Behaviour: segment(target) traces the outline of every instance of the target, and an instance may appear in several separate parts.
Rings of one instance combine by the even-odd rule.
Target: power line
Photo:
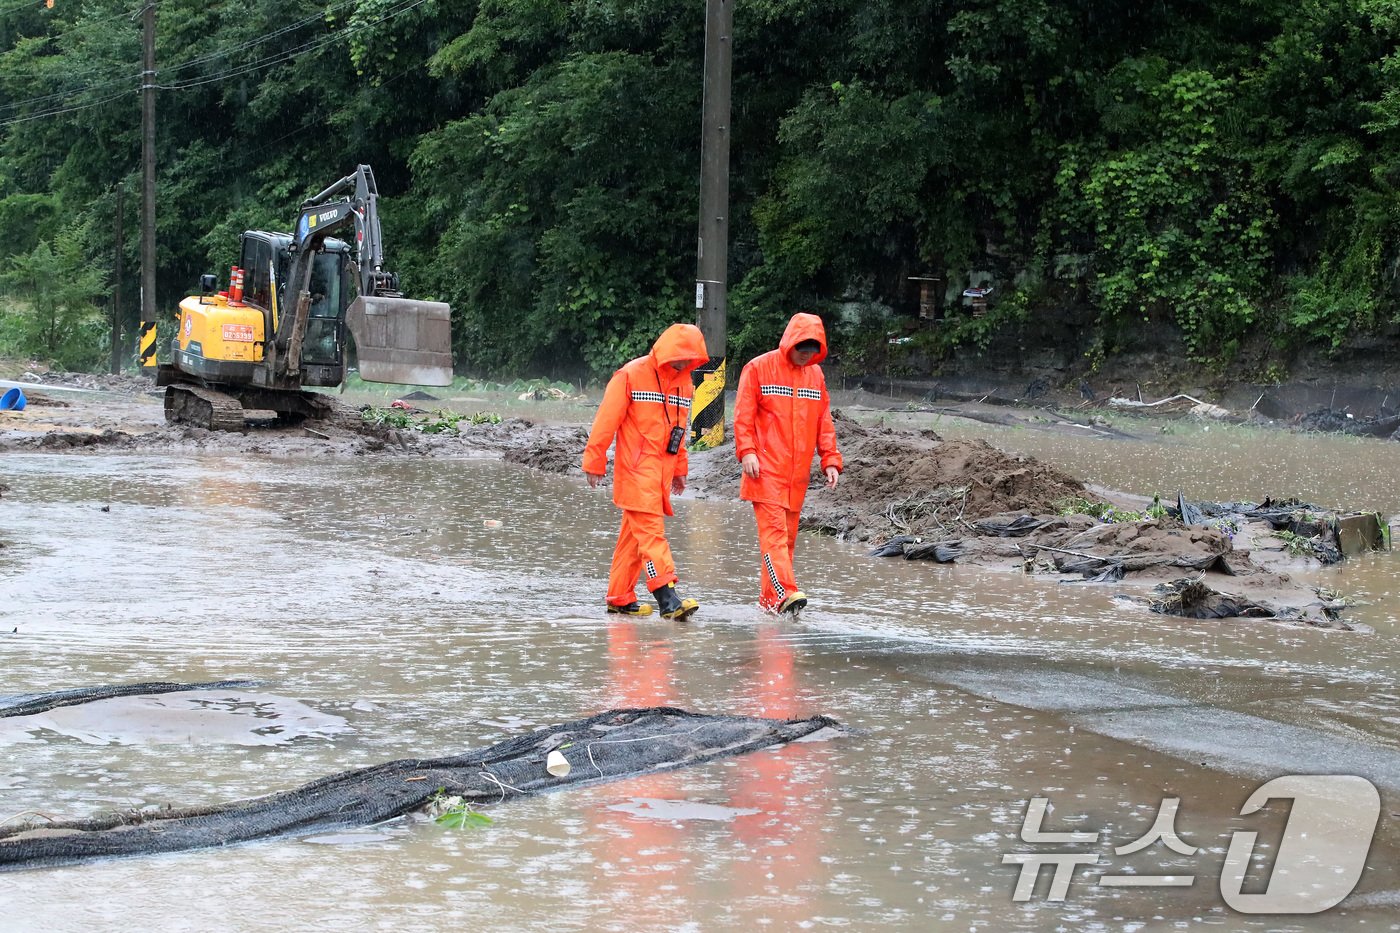
[[[298,47],[274,54],[214,75],[168,85],[157,85],[160,90],[183,90],[246,74],[290,59],[301,53],[311,53],[341,42],[410,11],[429,0],[402,0],[408,4],[388,13],[376,20],[355,26],[311,40]]]
[[[7,127],[40,119],[89,109],[102,105],[129,95],[132,91],[128,90],[88,103],[69,107],[50,110],[15,118],[10,120],[0,121],[0,128]]]
[[[51,70],[31,70],[9,69],[5,73],[5,77],[13,77],[43,79],[51,76]],[[65,76],[81,76],[105,70],[105,66],[94,66],[88,68],[78,69],[64,68]],[[60,58],[55,55],[51,57],[56,61]]]
[[[230,56],[246,49],[251,48],[322,19],[326,16],[354,4],[357,0],[347,0],[343,3],[237,45],[172,65],[163,70],[169,72],[177,72],[205,62]],[[14,101],[0,106],[0,111],[11,110],[31,106],[66,97],[73,93],[88,91],[100,91],[110,87],[125,86],[128,81],[142,77],[141,72],[51,94]],[[53,76],[50,71],[9,71],[6,76],[16,76],[40,79]],[[100,66],[83,71],[73,72],[65,69],[65,77],[88,74],[103,70]],[[126,19],[130,17],[124,15],[113,19]]]
[[[219,49],[182,62],[171,64],[162,70],[173,72],[182,70],[215,59],[228,56],[263,43],[356,5],[359,0],[344,0],[342,2],[287,25],[225,49]],[[49,72],[37,70],[30,71],[9,70],[7,76],[42,78],[49,77]],[[82,75],[104,70],[99,66],[85,69],[65,69],[68,75]],[[91,18],[98,23],[132,19],[132,14],[121,14],[105,18]],[[0,8],[0,18],[7,12]],[[32,1],[23,6],[33,5]],[[12,6],[11,10],[21,8]]]
[[[429,0],[403,0],[404,5],[385,13],[377,19],[314,38],[300,45],[212,75],[166,85],[156,85],[156,89],[172,91],[186,90],[240,76],[291,60],[300,54],[310,54],[346,41],[371,28],[387,22],[424,4]],[[128,87],[118,92],[87,103],[57,107],[0,121],[0,128],[94,108],[121,98],[135,90]],[[73,90],[35,97],[0,105],[0,112],[65,99],[72,100],[75,94],[122,86],[134,78],[143,78],[142,72],[124,78],[97,83]],[[317,14],[234,47],[205,55],[171,67],[170,71],[178,71],[196,64],[227,56],[270,40],[323,17],[324,14]],[[354,0],[348,0],[326,12],[339,10],[353,5]],[[0,16],[6,11],[0,8]]]
[[[179,71],[218,58],[225,57],[255,46],[319,20],[323,20],[326,16],[356,4],[357,0],[344,0],[346,1],[280,28],[270,33],[264,34],[240,44],[226,49],[221,49],[174,65],[164,70],[171,71]]]
[[[59,100],[71,99],[77,94],[93,91],[99,92],[107,89],[120,87],[124,89],[128,89],[132,79],[140,79],[140,73],[136,73],[123,78],[101,82],[70,89],[46,95],[13,101],[0,105],[0,112],[20,109],[27,106],[36,106]]]
[[[172,64],[162,70],[168,72],[177,72],[211,60],[229,56],[279,37],[353,5],[357,0],[344,0],[344,2],[282,27],[231,47],[214,51],[189,60]],[[23,77],[41,79],[52,77],[52,72],[47,70],[7,70],[4,77]],[[56,93],[0,105],[0,109],[8,109],[64,96],[67,92]],[[97,90],[139,77],[138,72],[118,78],[81,87],[76,90]],[[105,70],[101,65],[86,69],[76,70],[65,67],[65,78],[89,74]],[[129,19],[130,15],[113,16],[110,20]]]

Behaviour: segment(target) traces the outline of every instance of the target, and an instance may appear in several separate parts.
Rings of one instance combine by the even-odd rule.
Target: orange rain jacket
[[[670,497],[672,478],[689,473],[685,437],[676,455],[665,453],[672,427],[687,428],[693,391],[691,372],[708,360],[702,331],[693,324],[674,324],[661,334],[648,355],[632,360],[619,369],[609,382],[584,451],[582,468],[586,473],[605,474],[607,466],[607,451],[615,436],[613,502],[623,510],[673,515]],[[684,361],[685,365],[679,372],[667,364]]]
[[[799,511],[806,495],[814,450],[820,450],[822,468],[843,468],[843,459],[838,450],[825,379],[819,364],[828,354],[822,320],[815,315],[800,312],[791,317],[777,349],[754,358],[742,370],[737,394],[734,427],[737,456],[741,462],[747,454],[757,454],[760,462],[760,477],[741,477],[741,499],[778,504],[791,511]],[[798,367],[791,363],[788,352],[799,342],[815,338],[821,346],[809,365]]]

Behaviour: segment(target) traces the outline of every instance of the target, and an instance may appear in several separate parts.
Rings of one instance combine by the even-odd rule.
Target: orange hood
[[[703,335],[699,327],[692,324],[673,324],[658,337],[649,354],[658,372],[669,381],[688,379],[692,371],[707,362],[708,356]],[[669,363],[684,362],[686,366],[678,372],[671,369]]]
[[[817,340],[821,347],[808,365],[820,364],[827,356],[827,344],[822,320],[814,314],[800,312],[793,315],[784,332],[779,345],[784,361],[791,363],[790,352],[799,343],[806,340]]]

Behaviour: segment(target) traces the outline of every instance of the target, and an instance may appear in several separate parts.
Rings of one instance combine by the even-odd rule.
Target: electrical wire
[[[124,91],[130,90],[130,79],[119,81],[112,81],[78,87],[47,95],[14,101],[0,105],[0,113],[47,104],[57,101],[65,101],[73,99],[75,95],[85,92],[99,92],[107,89],[120,87]],[[139,73],[130,77],[140,79]]]
[[[214,51],[196,58],[175,64],[162,71],[175,72],[219,58],[226,57],[249,48],[253,47],[319,20],[324,20],[326,16],[357,4],[358,0],[346,0],[344,2],[287,25],[269,33],[263,34],[238,45]]]
[[[402,0],[401,4],[376,19],[315,38],[295,47],[207,76],[166,85],[156,84],[156,89],[171,91],[186,90],[233,78],[289,61],[302,54],[311,54],[346,41],[367,30],[389,21],[420,6],[429,0]],[[1,128],[97,107],[131,94],[133,89],[125,88],[119,92],[87,103],[52,108],[0,121]],[[239,45],[171,66],[170,71],[176,71],[200,63],[227,56],[270,40],[323,17],[323,12]],[[0,105],[0,112],[46,103],[64,98],[71,100],[72,94],[123,86],[131,77],[88,85],[74,90],[35,97]],[[341,10],[354,4],[355,0],[347,0],[325,12]],[[131,76],[140,79],[142,72]]]
[[[209,61],[228,57],[296,30],[354,5],[358,0],[346,0],[342,3],[280,28],[229,48],[221,49],[183,62],[179,62],[161,69],[161,73],[175,73]],[[142,78],[142,72],[86,85],[47,95],[18,100],[0,105],[0,113],[47,103],[54,100],[69,98],[72,94],[84,92],[100,92],[109,88],[128,87],[130,82]],[[5,77],[16,76],[42,79],[53,76],[49,72],[27,71],[6,71]],[[65,78],[94,73],[104,69],[95,67],[84,71],[65,71]]]
[[[90,109],[128,96],[131,91],[125,91],[88,103],[69,107],[50,110],[2,121],[0,121],[0,128],[28,122],[48,117]]]
[[[302,53],[312,53],[339,43],[410,11],[423,4],[429,0],[402,0],[405,5],[384,15],[378,19],[355,26],[311,40],[296,48],[285,50],[213,75],[167,85],[156,85],[160,90],[183,90],[239,76],[289,60]]]

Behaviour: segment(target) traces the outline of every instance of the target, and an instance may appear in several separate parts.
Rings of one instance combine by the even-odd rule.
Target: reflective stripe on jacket
[[[612,376],[593,424],[583,457],[583,471],[603,475],[607,469],[607,451],[616,437],[614,460],[613,503],[626,510],[671,515],[670,490],[673,477],[688,475],[688,462],[684,436],[677,454],[666,454],[667,442],[674,427],[688,428],[693,389],[691,372],[708,360],[702,332],[693,324],[674,324],[659,337],[648,355],[628,362]],[[685,365],[679,372],[668,364],[682,361]]]
[[[777,349],[752,359],[741,372],[736,402],[734,428],[737,455],[741,462],[748,453],[759,456],[760,477],[742,476],[741,498],[750,501],[775,503],[793,511],[800,510],[806,494],[814,452],[820,451],[822,468],[843,468],[843,460],[838,450],[824,375],[819,365],[828,352],[822,320],[813,314],[797,313],[789,322]],[[821,347],[808,365],[799,368],[791,362],[789,354],[795,345],[808,339],[817,340]]]

